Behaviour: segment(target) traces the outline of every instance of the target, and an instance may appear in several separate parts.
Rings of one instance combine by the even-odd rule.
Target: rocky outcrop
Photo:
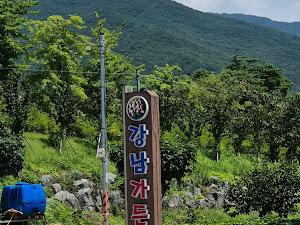
[[[74,194],[70,193],[67,191],[61,191],[57,193],[53,196],[61,202],[66,204],[68,206],[74,208],[80,208],[80,205],[78,200],[75,196]]]
[[[165,196],[162,202],[163,206],[173,208],[184,206],[193,207],[198,206],[210,208],[223,208],[226,201],[226,197],[230,186],[228,182],[219,182],[216,177],[214,180],[217,184],[213,183],[206,187],[205,186],[205,191],[206,195],[202,196],[203,191],[199,187],[193,186],[191,181],[189,185],[188,184],[187,190],[182,192],[181,198],[178,194],[174,194],[171,196]]]
[[[92,193],[92,189],[90,188],[83,188],[85,189],[80,189],[77,193],[79,203],[81,208],[88,211],[93,211],[94,209],[94,202],[91,195]]]
[[[93,184],[87,180],[86,179],[83,179],[75,181],[74,185],[75,185],[76,190],[87,188],[93,189]]]
[[[61,185],[59,183],[55,183],[50,186],[52,187],[55,194],[61,191],[62,189]]]
[[[54,183],[55,178],[54,177],[53,175],[43,175],[41,179],[42,185],[45,186],[49,186]]]
[[[194,185],[192,181],[190,180],[184,191],[163,197],[162,202],[164,207],[176,208],[185,206],[190,207],[196,207],[198,206],[210,208],[223,208],[225,203],[228,204],[226,197],[230,187],[229,183],[221,181],[216,177],[211,180],[215,183],[212,183],[208,186],[201,188]],[[55,198],[64,203],[69,207],[78,208],[89,211],[102,211],[102,197],[101,190],[94,188],[94,184],[86,179],[82,179],[74,181],[74,187],[69,189],[75,189],[74,193],[71,193],[65,190],[62,190],[62,186],[58,183],[54,183],[55,179],[52,175],[44,175],[42,178],[42,182],[44,186],[52,187],[55,194]],[[109,199],[110,205],[116,205],[120,208],[125,209],[125,201],[120,192],[111,190],[109,192]],[[116,175],[108,172],[107,179],[108,183],[111,184],[115,183]]]

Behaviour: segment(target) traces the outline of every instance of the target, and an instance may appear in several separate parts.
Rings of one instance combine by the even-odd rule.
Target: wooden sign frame
[[[157,93],[150,91],[145,91],[126,93],[124,92],[123,96],[124,138],[124,146],[125,188],[126,210],[126,225],[162,225],[161,188],[161,166],[159,140],[159,99]]]

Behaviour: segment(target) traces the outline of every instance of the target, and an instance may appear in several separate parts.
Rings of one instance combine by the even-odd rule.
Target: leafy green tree
[[[22,132],[24,126],[23,122],[25,121],[28,108],[28,98],[26,91],[23,91],[21,100],[19,96],[20,90],[19,84],[22,74],[15,69],[25,68],[21,64],[21,62],[29,58],[28,48],[30,43],[30,39],[25,31],[27,19],[26,15],[32,13],[27,9],[39,3],[37,1],[5,0],[1,0],[0,5],[0,67],[5,68],[0,70],[0,85],[2,86],[4,93],[3,95],[6,103],[6,110],[10,116],[12,130],[16,135]]]
[[[293,159],[295,156],[300,163],[300,153],[299,155],[300,142],[300,93],[296,92],[295,92],[287,98],[285,107],[283,107],[284,111],[283,110],[282,123],[282,131],[284,140],[283,144],[287,149],[287,153],[289,159],[291,155]]]
[[[239,73],[236,73],[236,78],[247,83],[252,86],[257,90],[264,91],[268,92],[279,91],[285,96],[288,92],[293,87],[293,83],[287,78],[282,74],[282,69],[280,69],[271,64],[265,63],[261,65],[257,64],[259,60],[252,58],[248,58],[243,56],[236,55],[232,57],[232,63],[224,68],[233,71],[239,71]]]
[[[189,102],[187,101],[189,96],[190,88],[184,77],[179,77],[174,75],[174,71],[180,71],[181,69],[177,66],[172,66],[166,65],[166,67],[155,67],[154,74],[148,75],[145,79],[144,83],[145,83],[144,87],[150,89],[154,91],[158,94],[160,98],[159,102],[160,106],[160,125],[162,131],[170,131],[173,125],[184,126],[185,122],[184,120],[189,114],[188,110],[192,108],[188,104]]]
[[[215,153],[218,153],[213,157],[217,156],[217,160],[220,153],[219,145],[223,136],[224,135],[232,115],[232,106],[237,95],[232,95],[230,87],[226,84],[227,80],[224,78],[225,74],[220,74],[219,76],[211,75],[197,80],[198,84],[198,88],[194,92],[194,98],[197,98],[199,103],[197,104],[201,104],[202,110],[202,117],[205,125],[208,129],[213,135],[214,139],[214,144],[213,149]]]
[[[179,128],[173,127],[170,132],[165,132],[161,139],[160,145],[161,151],[161,171],[162,185],[162,189],[163,195],[169,188],[171,179],[176,179],[179,183],[186,173],[191,171],[191,166],[195,160],[197,151],[196,147],[188,141],[188,138],[184,134]]]
[[[84,28],[84,24],[81,18],[77,16],[71,16],[67,20],[59,16],[51,16],[45,21],[33,21],[31,25],[31,29],[36,45],[34,55],[38,61],[38,66],[36,67],[39,71],[33,73],[27,77],[28,81],[35,87],[34,93],[31,99],[40,106],[54,118],[60,127],[60,135],[62,140],[65,133],[70,132],[70,125],[75,121],[80,105],[85,101],[87,97],[82,86],[86,81],[82,73],[83,67],[81,64],[89,54],[86,46],[90,46],[90,38],[79,34]]]
[[[293,212],[295,204],[299,202],[299,194],[300,188],[299,175],[297,170],[298,164],[285,162],[283,163],[274,165],[269,167],[265,165],[256,168],[248,174],[241,178],[231,190],[228,198],[233,202],[237,213],[248,213],[251,211],[259,211],[260,216],[265,216],[267,213],[276,212],[281,216],[286,217],[289,213]]]
[[[23,166],[25,150],[25,146],[22,140],[19,136],[16,136],[7,128],[2,119],[0,119],[0,177],[7,175],[12,175],[17,176],[20,170],[21,171],[23,167]]]

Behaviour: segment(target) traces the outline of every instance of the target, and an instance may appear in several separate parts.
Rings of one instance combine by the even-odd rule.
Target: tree
[[[279,91],[285,96],[288,92],[293,87],[293,83],[287,78],[282,74],[282,70],[272,65],[273,64],[264,63],[261,65],[257,64],[259,60],[252,58],[248,58],[244,56],[236,55],[232,57],[232,63],[224,68],[233,71],[239,71],[239,73],[236,73],[236,78],[242,81],[246,81],[250,85],[254,87],[254,89],[268,92]]]
[[[33,73],[27,77],[27,82],[32,84],[35,88],[32,100],[40,106],[53,117],[60,128],[59,134],[62,140],[65,134],[70,131],[70,126],[76,119],[77,114],[80,105],[84,102],[87,97],[81,84],[87,83],[82,74],[83,68],[81,64],[88,55],[88,51],[86,47],[91,45],[89,38],[78,33],[84,29],[83,22],[81,18],[77,16],[72,16],[67,20],[59,16],[51,16],[45,21],[36,21],[31,23],[31,30],[36,46],[33,54],[39,62],[37,67],[38,71]]]
[[[293,211],[295,204],[299,202],[299,194],[300,188],[299,175],[297,169],[298,165],[297,163],[283,162],[283,163],[272,166],[263,165],[256,168],[241,178],[231,190],[228,198],[233,202],[237,213],[248,213],[252,210],[259,211],[260,216],[264,216],[273,211],[279,213],[280,216],[287,217],[288,214]]]
[[[0,67],[4,68],[0,72],[0,85],[2,86],[4,93],[3,95],[6,103],[6,110],[10,116],[12,130],[15,134],[19,134],[22,132],[24,125],[23,123],[26,119],[28,108],[28,100],[26,91],[22,93],[22,101],[19,96],[20,90],[19,84],[22,74],[22,73],[14,69],[25,68],[21,65],[19,63],[26,60],[29,56],[28,49],[30,40],[25,30],[27,20],[26,15],[33,13],[27,10],[38,3],[38,1],[4,0],[1,0],[0,5]]]
[[[25,146],[20,137],[21,136],[16,136],[7,128],[2,119],[0,119],[0,177],[7,175],[12,175],[17,176],[20,170],[21,171],[23,167],[23,166],[25,150]]]
[[[211,75],[197,80],[198,88],[192,91],[194,92],[193,96],[198,99],[198,103],[202,108],[202,114],[203,120],[205,125],[208,129],[213,135],[214,139],[214,144],[213,149],[216,154],[216,158],[218,162],[220,152],[219,145],[228,125],[232,115],[232,106],[235,99],[237,95],[232,94],[230,85],[226,83],[227,81],[226,74],[215,75]]]
[[[288,158],[292,158],[296,157],[299,162],[300,162],[300,155],[298,151],[300,147],[300,132],[299,134],[300,128],[300,93],[295,92],[291,95],[287,97],[287,100],[284,108],[282,119],[282,123],[283,137],[284,139],[283,144],[287,149],[287,154]]]
[[[174,75],[174,71],[180,71],[181,69],[177,66],[172,66],[166,65],[166,67],[155,67],[154,74],[148,75],[145,79],[145,85],[142,85],[146,88],[154,91],[158,94],[160,98],[159,102],[160,108],[160,125],[162,131],[170,131],[173,125],[175,124],[183,128],[185,124],[184,118],[189,115],[188,111],[192,108],[188,104],[188,99],[190,88],[184,77],[179,77]]]
[[[192,165],[195,160],[197,151],[194,145],[188,141],[188,139],[180,129],[175,127],[171,129],[171,132],[167,132],[162,136],[160,144],[161,152],[161,167],[162,189],[163,195],[169,188],[171,179],[176,179],[179,183],[188,171],[189,173],[191,169],[190,165]]]

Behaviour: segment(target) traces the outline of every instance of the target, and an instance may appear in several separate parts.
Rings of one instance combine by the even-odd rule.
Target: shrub
[[[51,118],[45,113],[41,111],[36,107],[32,107],[30,110],[26,123],[26,130],[31,132],[36,131],[34,132],[47,133],[51,130],[52,130],[55,125],[55,120],[52,118]]]
[[[275,164],[273,167],[265,165],[265,164],[261,167],[256,168],[248,174],[240,179],[232,189],[230,193],[230,199],[235,205],[237,212],[242,213],[248,213],[252,210],[258,210],[261,217],[273,211],[278,213],[280,217],[286,217],[291,212],[293,212],[295,204],[300,200],[299,196],[300,186],[299,174],[297,172],[297,167],[296,163],[283,163],[279,164]]]
[[[0,120],[0,177],[7,175],[10,175],[17,176],[20,170],[21,171],[23,167],[23,166],[25,150],[25,146],[22,140],[19,136],[13,136],[10,131],[4,124],[4,122]]]

